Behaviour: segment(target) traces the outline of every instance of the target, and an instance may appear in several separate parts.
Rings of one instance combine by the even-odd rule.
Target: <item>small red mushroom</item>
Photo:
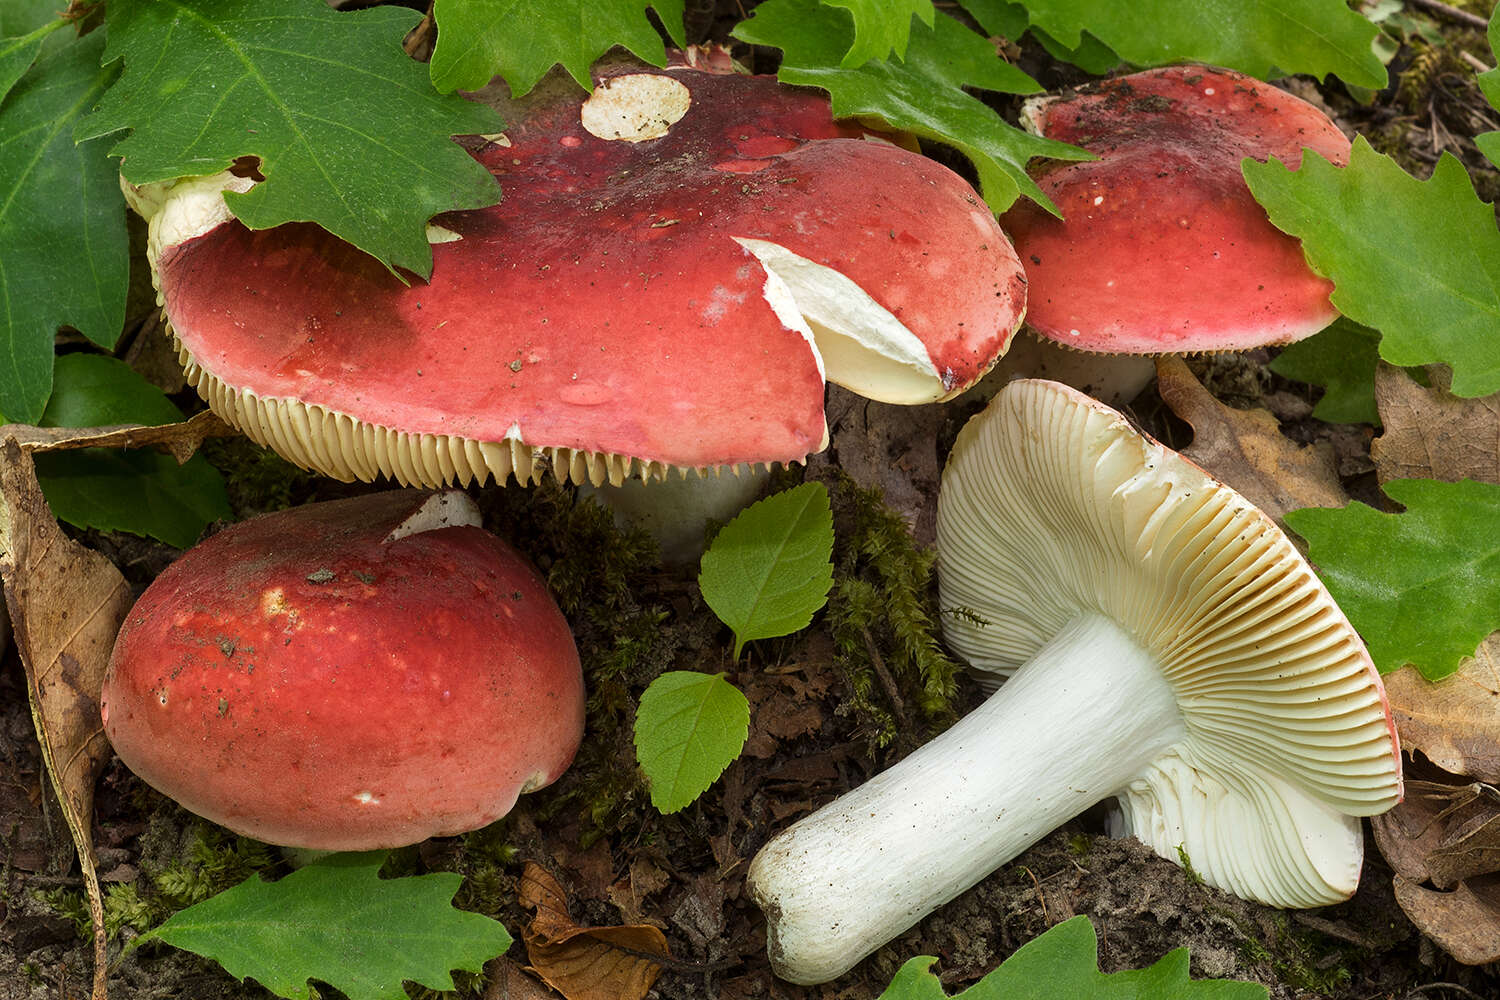
[[[147,782],[195,813],[242,834],[281,845],[322,850],[363,850],[398,846],[478,828],[508,813],[519,794],[552,783],[570,764],[582,736],[584,691],[579,659],[567,624],[536,572],[508,545],[479,527],[478,509],[466,494],[399,491],[311,505],[259,517],[225,529],[189,551],[155,580],[128,614],[114,648],[101,699],[106,733],[122,761]]]
[[[1001,218],[1017,249],[1030,282],[1027,322],[1039,335],[1076,350],[1113,353],[1164,353],[1235,350],[1299,340],[1322,329],[1338,315],[1329,300],[1332,284],[1309,268],[1298,240],[1274,228],[1244,182],[1239,164],[1247,156],[1263,161],[1273,155],[1295,170],[1306,146],[1339,165],[1347,162],[1351,143],[1324,114],[1307,102],[1243,74],[1201,66],[1175,66],[1104,81],[1069,94],[1028,103],[1026,125],[1049,138],[1080,145],[1099,156],[1098,161],[1052,165],[1036,180],[1064,214],[1061,220],[1026,201]]]

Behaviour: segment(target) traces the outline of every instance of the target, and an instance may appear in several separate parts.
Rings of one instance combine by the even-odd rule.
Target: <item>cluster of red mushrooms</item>
[[[338,478],[437,487],[540,477],[596,486],[680,474],[709,479],[802,460],[828,443],[822,403],[828,380],[883,402],[948,400],[975,384],[1006,350],[1024,316],[1037,335],[1082,352],[1143,353],[1240,349],[1306,337],[1333,319],[1328,282],[1309,271],[1297,241],[1273,229],[1239,177],[1245,155],[1297,165],[1305,147],[1341,164],[1350,143],[1315,107],[1251,78],[1195,65],[1121,77],[1027,105],[1030,127],[1094,152],[1095,161],[1044,166],[1037,180],[1064,218],[1025,203],[997,220],[964,180],[885,134],[833,118],[823,96],[679,58],[668,68],[602,69],[591,97],[546,95],[511,109],[511,128],[469,144],[505,187],[500,205],[434,220],[432,281],[407,283],[310,224],[253,232],[231,218],[221,194],[256,182],[230,173],[128,193],[149,221],[152,274],[188,379],[227,422],[301,466]],[[1363,860],[1359,820],[1400,800],[1400,753],[1380,682],[1359,638],[1283,532],[1247,501],[1080,391],[1023,378],[1007,385],[958,437],[938,497],[940,602],[973,613],[945,619],[945,641],[977,671],[1010,678],[981,708],[900,764],[771,838],[751,864],[748,889],[765,912],[775,972],[798,984],[828,981],[1086,807],[1112,798],[1112,832],[1136,836],[1221,888],[1278,906],[1320,906],[1353,893]],[[104,692],[105,727],[122,759],[150,783],[208,819],[269,842],[320,849],[385,848],[480,827],[565,770],[583,735],[583,678],[568,627],[534,570],[481,526],[473,500],[452,490],[386,492],[257,518],[215,534],[158,577],[125,621]]]

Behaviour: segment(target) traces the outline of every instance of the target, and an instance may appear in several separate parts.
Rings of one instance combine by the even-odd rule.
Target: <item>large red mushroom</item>
[[[102,695],[105,731],[121,760],[148,783],[204,818],[269,843],[321,850],[363,850],[398,846],[478,828],[508,813],[519,794],[550,784],[567,768],[582,737],[584,691],[579,659],[567,624],[536,572],[504,542],[480,528],[477,507],[465,494],[399,491],[304,506],[233,525],[190,550],[151,584],[127,616],[114,648]]]
[[[946,399],[971,384],[1002,354],[1024,310],[1025,280],[1019,262],[986,206],[964,181],[943,166],[832,117],[826,97],[760,78],[675,65],[667,69],[617,66],[601,71],[591,97],[574,91],[509,107],[506,134],[473,142],[474,155],[500,179],[505,198],[493,208],[438,217],[431,282],[406,285],[365,255],[308,224],[254,232],[230,218],[220,193],[255,181],[225,174],[131,195],[150,223],[153,276],[190,380],[224,419],[298,464],[347,480],[388,476],[409,484],[532,479],[547,462],[563,480],[617,483],[632,475],[797,462],[824,446],[823,391],[826,377],[888,402]]]

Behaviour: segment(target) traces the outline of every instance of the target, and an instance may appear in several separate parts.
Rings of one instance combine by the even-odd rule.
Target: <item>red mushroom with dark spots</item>
[[[1001,220],[1015,242],[1030,281],[1027,322],[1038,334],[1071,349],[1110,353],[1168,353],[1236,350],[1299,340],[1320,330],[1338,315],[1328,299],[1333,284],[1309,268],[1298,240],[1276,229],[1251,195],[1239,168],[1243,159],[1276,157],[1295,170],[1306,146],[1339,165],[1347,162],[1351,143],[1324,114],[1299,98],[1243,74],[1201,66],[1175,66],[1102,81],[1066,95],[1032,100],[1023,117],[1033,132],[1085,147],[1099,160],[1046,166],[1036,180],[1064,214],[1061,220],[1026,202],[1013,207]]]
[[[500,179],[505,198],[491,209],[440,216],[432,229],[434,268],[430,283],[406,286],[358,251],[305,224],[254,233],[228,217],[220,191],[255,183],[225,174],[131,195],[150,220],[153,273],[189,379],[227,421],[301,465],[344,479],[387,477],[418,484],[534,478],[546,460],[563,480],[616,483],[632,475],[800,461],[826,444],[824,377],[886,402],[921,402],[952,396],[977,380],[1004,351],[1025,307],[1025,274],[989,210],[964,181],[943,166],[832,118],[826,97],[759,77],[673,68],[615,67],[602,71],[593,95],[531,96],[510,109],[507,133],[474,143],[474,155]]]
[[[478,828],[508,813],[519,794],[550,784],[568,767],[582,737],[584,689],[579,659],[567,624],[535,571],[504,542],[480,528],[474,502],[460,492],[433,494],[403,491],[316,504],[258,517],[226,529],[187,552],[150,585],[126,618],[113,652],[101,699],[106,733],[122,761],[147,782],[192,811],[239,833],[281,845],[322,850],[363,850],[398,846]]]

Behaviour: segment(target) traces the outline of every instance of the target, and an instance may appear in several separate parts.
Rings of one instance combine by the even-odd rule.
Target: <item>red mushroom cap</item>
[[[364,255],[307,224],[254,232],[209,210],[169,204],[153,218],[156,281],[191,379],[225,419],[293,460],[344,479],[386,475],[422,484],[532,476],[535,450],[550,454],[560,479],[620,481],[638,461],[656,475],[666,466],[698,468],[799,461],[825,445],[824,375],[893,402],[946,398],[971,384],[1003,353],[1024,309],[1024,274],[985,203],[946,167],[834,121],[826,97],[757,77],[673,69],[609,69],[588,101],[578,92],[538,104],[475,155],[501,180],[505,198],[493,208],[441,216],[431,283],[405,285]]]
[[[1302,100],[1243,74],[1199,66],[1176,66],[1108,80],[1066,96],[1043,99],[1030,106],[1028,126],[1047,137],[1083,146],[1100,157],[1097,161],[1053,165],[1037,181],[1064,214],[1061,221],[1031,203],[1018,204],[1001,219],[1020,252],[1030,283],[1027,322],[1042,335],[1074,349],[1115,353],[1156,353],[1233,350],[1298,340],[1322,329],[1338,315],[1328,300],[1333,285],[1309,269],[1298,240],[1276,229],[1251,195],[1241,173],[1241,159],[1277,157],[1294,170],[1307,146],[1339,165],[1347,162],[1351,143],[1321,111]]]
[[[277,844],[327,850],[362,850],[397,846],[478,828],[508,813],[520,793],[549,784],[567,768],[582,737],[584,693],[580,665],[569,627],[535,571],[506,544],[477,526],[477,511],[467,495],[401,491],[317,504],[259,517],[225,529],[189,551],[156,579],[131,610],[116,642],[102,696],[106,733],[123,761],[145,781],[194,812],[242,834]]]

